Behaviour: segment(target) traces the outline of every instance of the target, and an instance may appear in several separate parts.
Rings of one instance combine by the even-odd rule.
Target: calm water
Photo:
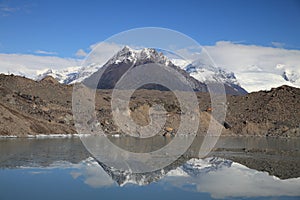
[[[136,174],[125,171],[117,171],[96,160],[86,151],[79,138],[50,138],[46,139],[0,139],[0,146],[0,196],[0,200],[29,199],[119,199],[229,199],[300,199],[300,180],[298,176],[300,159],[299,154],[300,143],[298,139],[286,140],[281,139],[249,138],[221,138],[212,153],[203,159],[185,157],[167,167],[162,170],[150,173]],[[115,142],[122,146],[130,146],[131,141],[115,137]],[[162,137],[156,144],[169,143]],[[276,165],[281,162],[288,165]]]

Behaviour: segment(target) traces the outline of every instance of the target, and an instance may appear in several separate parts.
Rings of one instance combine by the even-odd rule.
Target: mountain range
[[[163,67],[175,69],[178,72],[185,77],[185,78],[195,91],[207,92],[208,91],[205,83],[211,82],[209,83],[219,82],[223,83],[227,94],[231,94],[238,95],[247,93],[245,89],[242,88],[236,79],[233,72],[228,72],[222,69],[211,66],[205,65],[199,62],[191,63],[184,67],[175,65],[174,63],[185,63],[183,62],[179,62],[178,59],[174,59],[174,62],[163,54],[163,53],[151,48],[147,48],[136,50],[126,46],[124,48],[114,55],[103,66],[94,64],[84,67],[78,67],[70,68],[60,71],[56,71],[49,69],[39,74],[36,79],[40,80],[47,76],[51,76],[58,80],[60,83],[67,84],[72,84],[78,82],[83,82],[87,85],[91,85],[98,80],[101,73],[102,75],[96,88],[105,89],[113,89],[120,78],[129,68],[151,63],[155,63],[159,64]],[[162,89],[161,87],[152,85],[153,86],[144,86],[148,89]]]

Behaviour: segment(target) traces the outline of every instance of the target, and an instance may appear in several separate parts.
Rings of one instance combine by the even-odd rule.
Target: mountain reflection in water
[[[188,156],[183,156],[169,166],[161,170],[145,173],[136,174],[129,171],[122,171],[109,167],[93,158],[84,148],[79,138],[32,139],[0,139],[0,154],[0,187],[3,188],[0,199],[17,199],[14,189],[18,188],[20,194],[25,194],[30,198],[34,199],[33,195],[40,185],[44,185],[45,193],[47,188],[55,187],[55,182],[60,181],[65,182],[62,186],[58,182],[57,187],[78,187],[83,189],[77,189],[86,196],[88,200],[92,193],[84,187],[88,186],[99,192],[99,195],[106,192],[108,194],[121,193],[125,190],[135,192],[144,193],[142,189],[138,189],[136,185],[142,185],[150,190],[163,190],[166,194],[171,191],[188,195],[186,199],[192,199],[198,195],[206,195],[206,198],[221,198],[242,197],[247,198],[262,197],[299,198],[300,194],[300,179],[297,175],[298,168],[283,168],[275,173],[283,172],[284,176],[291,175],[282,179],[270,174],[265,170],[258,170],[263,167],[259,165],[261,160],[269,161],[269,166],[282,160],[291,166],[299,166],[299,140],[265,141],[261,139],[259,143],[256,138],[220,138],[214,151],[204,159],[192,158]],[[152,199],[158,199],[164,197],[152,192]],[[78,195],[69,194],[69,199],[79,199]],[[240,160],[245,164],[241,164],[233,159]],[[116,139],[120,145],[122,139]],[[30,185],[25,191],[24,185]],[[179,200],[179,195],[172,197]],[[257,156],[258,163],[254,160]],[[55,199],[50,195],[49,199]],[[251,168],[246,166],[255,166]],[[39,188],[40,192],[44,190]]]

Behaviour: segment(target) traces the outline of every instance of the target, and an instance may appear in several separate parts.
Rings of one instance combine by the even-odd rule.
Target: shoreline
[[[35,135],[24,135],[20,136],[16,135],[0,135],[0,139],[41,139],[46,138],[44,139],[67,138],[74,138],[87,137],[92,135],[90,134],[39,134]],[[212,136],[210,137],[230,138],[230,137],[235,138],[260,138],[287,139],[299,139],[300,137],[294,136],[276,136],[256,135],[244,135],[238,134],[240,135],[226,135],[216,136]],[[106,137],[120,138],[124,138],[128,137],[128,135],[120,134],[113,134],[109,135],[106,135]],[[174,138],[176,136],[170,136],[156,135],[152,137]],[[194,137],[205,137],[205,135],[197,135]],[[190,135],[186,135],[178,136],[180,137],[187,137]]]

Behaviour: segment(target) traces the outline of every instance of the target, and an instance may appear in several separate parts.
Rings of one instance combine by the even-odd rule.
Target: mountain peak
[[[58,80],[57,80],[51,76],[47,76],[43,78],[38,82],[44,83],[57,84],[59,84]]]
[[[119,56],[128,54],[132,54],[135,50],[126,45],[127,46],[124,46],[121,50],[117,52],[116,57],[118,55]]]
[[[125,45],[121,51],[125,52],[132,51],[133,51],[133,49],[126,45]]]
[[[153,63],[158,63],[160,64],[169,65],[171,62],[168,58],[161,53],[159,53],[156,49],[152,48],[145,48],[137,50],[133,49],[128,46],[124,46],[119,52],[108,61],[105,65],[117,64],[122,63],[130,63],[138,65],[140,64]]]

